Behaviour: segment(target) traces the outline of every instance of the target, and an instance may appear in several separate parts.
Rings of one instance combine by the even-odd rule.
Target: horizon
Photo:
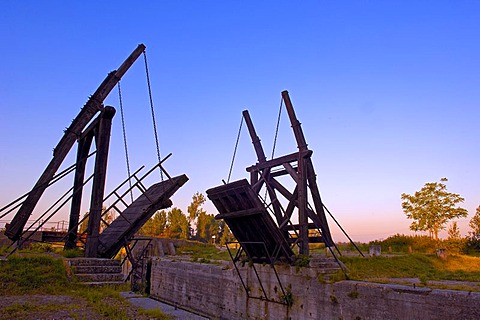
[[[120,1],[114,5],[86,1],[76,5],[55,2],[44,4],[28,1],[24,3],[6,3],[0,15],[3,66],[0,76],[0,208],[30,190],[52,157],[52,151],[68,125],[108,73],[116,68],[140,42],[146,45],[162,157],[173,153],[164,165],[171,175],[186,174],[191,180],[172,197],[173,205],[185,212],[193,194],[221,184],[228,174],[243,109],[248,109],[268,157],[272,150],[281,91],[288,90],[312,156],[322,200],[354,241],[365,242],[384,239],[393,234],[424,235],[409,230],[410,222],[401,209],[401,193],[412,194],[428,182],[436,182],[446,176],[448,191],[466,198],[462,206],[469,211],[468,218],[457,220],[463,237],[469,230],[468,223],[480,203],[480,172],[477,168],[480,151],[479,101],[480,43],[480,3],[439,1],[432,5],[395,1],[381,4],[349,2],[292,4],[286,1],[200,4],[193,1],[148,3],[136,6]],[[132,171],[144,164],[148,169],[157,162],[143,62],[140,57],[121,81],[129,152]],[[107,178],[106,194],[127,177],[117,88],[104,101],[118,110],[113,122]],[[256,156],[248,134],[243,126],[231,180],[248,178],[245,168],[256,163]],[[298,150],[284,109],[282,113],[275,155],[280,156]],[[45,192],[33,217],[48,206],[72,182],[73,178]],[[74,146],[60,170],[75,162]],[[208,198],[203,208],[210,214],[218,213]],[[57,215],[55,221],[68,220],[68,207]],[[328,218],[335,242],[343,239]],[[115,17],[114,24],[104,17]]]

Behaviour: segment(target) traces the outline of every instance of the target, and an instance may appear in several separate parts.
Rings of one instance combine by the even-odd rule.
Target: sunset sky
[[[323,201],[354,240],[365,241],[384,238],[396,233],[410,234],[409,223],[401,209],[400,193],[413,193],[426,183],[448,178],[448,190],[464,197],[469,218],[458,220],[463,236],[469,231],[468,222],[480,204],[480,1],[65,1],[3,1],[0,15],[0,208],[30,190],[52,157],[52,151],[73,118],[109,72],[117,68],[140,42],[146,45],[153,96],[162,155],[174,154],[164,165],[171,175],[187,174],[191,180],[172,198],[174,205],[185,212],[193,194],[221,184],[228,174],[242,111],[248,109],[268,156],[272,149],[281,91],[288,90],[310,149],[314,151],[313,160]],[[127,73],[121,82],[129,152],[132,171],[142,165],[150,167],[156,163],[156,152],[144,66],[142,57]],[[118,94],[114,89],[105,102],[118,110],[114,119],[107,180],[107,193],[126,177]],[[255,153],[244,126],[231,180],[248,177],[245,168],[257,162]],[[276,156],[297,151],[287,116],[283,111],[276,150]],[[49,189],[39,206],[41,210],[73,183],[69,176],[63,187]],[[53,221],[68,220],[68,208],[54,217]],[[76,151],[74,147],[63,167],[73,164]],[[217,214],[214,207],[208,200],[204,207],[208,213]],[[343,241],[337,229],[332,225],[334,240]],[[0,228],[9,219],[1,219]]]

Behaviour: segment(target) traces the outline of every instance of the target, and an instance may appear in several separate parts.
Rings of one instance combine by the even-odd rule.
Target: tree
[[[221,228],[220,243],[221,245],[225,245],[226,243],[234,241],[235,239],[231,231],[226,223],[222,220],[221,222],[220,220],[220,230]]]
[[[89,211],[85,212],[82,219],[84,220],[80,223],[79,229],[79,233],[81,233],[81,234],[87,231],[88,223],[89,218],[88,220]]]
[[[146,222],[139,231],[140,234],[147,236],[151,236],[156,237],[161,236],[164,232],[166,227],[167,219],[167,214],[165,210],[161,210],[156,212],[153,217]]]
[[[401,196],[402,202],[402,208],[408,219],[415,220],[410,224],[410,229],[414,231],[428,231],[430,237],[438,240],[438,232],[445,228],[445,224],[450,220],[462,217],[466,217],[468,212],[465,208],[455,207],[465,199],[458,194],[448,192],[446,186],[447,178],[442,178],[440,182],[426,183],[422,189],[413,195],[403,193]]]
[[[205,203],[206,199],[202,193],[196,192],[192,197],[192,201],[190,205],[189,205],[187,209],[188,215],[189,230],[190,236],[193,236],[193,224],[195,224],[200,214],[206,214],[206,213],[201,206]]]
[[[168,238],[187,239],[188,229],[188,223],[187,218],[180,209],[174,207],[168,212],[167,217],[167,224],[165,232]]]
[[[104,230],[112,223],[115,218],[115,214],[114,210],[110,209],[107,212],[105,207],[103,207],[102,210],[102,215],[100,223],[99,231],[100,233]],[[82,219],[85,219],[80,223],[79,228],[79,233],[82,233],[87,231],[89,218],[89,211],[88,211],[86,212],[85,212]]]
[[[450,226],[448,230],[448,240],[457,240],[461,239],[461,235],[456,221],[454,221]]]
[[[195,239],[204,242],[209,242],[213,236],[217,237],[220,233],[220,226],[219,222],[215,219],[213,214],[207,214],[205,211],[201,211],[197,219],[196,232]]]
[[[476,208],[476,212],[474,216],[472,218],[469,223],[469,225],[472,230],[472,232],[471,233],[474,238],[480,239],[480,206]]]

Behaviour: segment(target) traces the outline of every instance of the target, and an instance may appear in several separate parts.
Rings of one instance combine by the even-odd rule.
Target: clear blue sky
[[[480,1],[116,1],[3,1],[0,12],[0,207],[30,190],[52,157],[52,150],[73,118],[108,73],[119,65],[140,42],[146,44],[162,154],[174,153],[165,166],[172,175],[186,173],[191,179],[173,198],[174,204],[185,212],[193,194],[220,184],[227,177],[242,110],[248,109],[267,153],[271,152],[281,91],[289,91],[310,148],[314,151],[313,159],[323,200],[354,240],[364,241],[383,238],[395,233],[409,233],[409,223],[401,209],[400,193],[413,193],[425,184],[447,176],[449,191],[462,194],[470,216],[458,222],[464,235],[468,230],[468,221],[480,204],[480,124]],[[140,59],[128,72],[122,82],[128,140],[132,169],[144,164],[150,167],[157,161],[143,63]],[[119,111],[114,121],[107,185],[109,190],[126,177],[120,117]],[[257,160],[245,129],[241,137],[232,180],[247,177],[244,168]],[[296,147],[285,112],[281,122],[277,155],[294,152]],[[120,110],[115,89],[105,102]],[[52,190],[45,195],[44,206],[62,191]],[[73,164],[75,149],[64,164]],[[208,202],[205,207],[209,213],[217,213]],[[54,221],[68,218],[64,211]],[[343,240],[334,230],[335,240]]]

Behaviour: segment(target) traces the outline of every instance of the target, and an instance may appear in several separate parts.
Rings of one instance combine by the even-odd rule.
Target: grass
[[[33,295],[61,295],[77,297],[100,315],[109,319],[131,319],[128,311],[133,307],[121,296],[118,292],[130,290],[128,284],[112,287],[107,286],[99,287],[91,287],[83,285],[68,277],[67,272],[62,259],[48,254],[37,254],[29,252],[10,256],[7,261],[0,261],[0,296]],[[3,309],[2,312],[19,319],[30,313],[37,311],[72,310],[80,308],[75,304],[68,306],[55,304],[37,305],[26,302],[14,304]],[[138,313],[148,318],[163,319],[171,319],[159,310],[153,311],[139,310]]]
[[[342,257],[341,260],[347,266],[349,278],[353,280],[366,280],[378,278],[418,278],[423,282],[430,280],[444,280],[467,281],[480,282],[480,258],[461,255],[451,255],[445,260],[439,258],[435,255],[419,254],[409,254],[389,257],[382,256],[362,258],[360,257]]]
[[[40,255],[31,255],[25,256],[13,255],[8,258],[8,261],[0,263],[0,295],[43,294],[49,294],[66,293],[71,286],[71,282],[67,277],[65,268],[61,259],[54,258],[45,254]]]
[[[193,262],[210,263],[213,261],[227,261],[231,260],[228,251],[224,250],[220,250],[215,246],[210,244],[196,243],[184,246],[177,247],[177,254],[184,255],[189,255]],[[234,255],[237,249],[230,249]]]

